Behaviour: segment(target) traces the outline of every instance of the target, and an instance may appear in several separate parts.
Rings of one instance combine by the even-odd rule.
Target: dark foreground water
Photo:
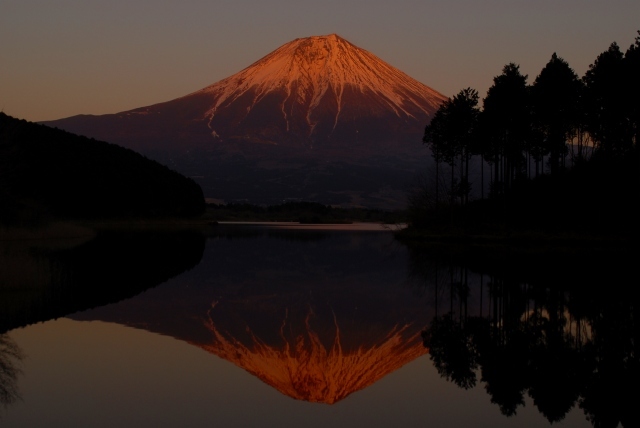
[[[368,231],[358,227],[273,229],[264,227],[224,226],[203,235],[195,232],[107,233],[85,243],[4,245],[1,249],[0,358],[0,427],[160,427],[329,426],[544,427],[637,426],[637,307],[628,290],[636,287],[620,269],[629,265],[624,255],[582,251],[548,255],[444,248],[410,249],[394,240],[389,231]]]

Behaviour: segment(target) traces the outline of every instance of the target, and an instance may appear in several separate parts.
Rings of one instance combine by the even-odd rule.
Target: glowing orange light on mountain
[[[278,347],[268,344],[255,335],[253,331],[247,327],[252,343],[246,344],[236,339],[226,332],[220,330],[210,318],[204,323],[213,335],[213,342],[209,344],[195,344],[207,351],[231,362],[259,378],[279,391],[295,399],[332,404],[338,402],[349,395],[370,385],[418,357],[428,352],[421,342],[420,329],[411,324],[394,326],[374,344],[363,345],[349,351],[344,349],[338,323],[334,316],[335,336],[330,346],[325,346],[319,335],[311,326],[310,320],[313,315],[311,311],[306,318],[303,333],[287,337],[285,330],[289,321],[283,320],[280,333],[281,343]]]

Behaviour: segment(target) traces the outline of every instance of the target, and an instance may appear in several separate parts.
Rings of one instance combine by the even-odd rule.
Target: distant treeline
[[[624,53],[615,42],[597,58],[580,79],[566,61],[554,54],[530,86],[516,64],[507,64],[489,89],[480,109],[478,92],[471,88],[464,89],[442,104],[425,130],[423,141],[431,150],[436,166],[420,190],[413,195],[411,202],[412,223],[419,226],[435,221],[452,221],[470,202],[471,188],[476,199],[488,199],[494,202],[485,202],[481,211],[492,211],[491,218],[485,221],[539,223],[545,227],[578,221],[581,227],[588,227],[599,221],[613,221],[613,212],[633,208],[638,201],[640,160],[638,145],[640,129],[640,35]],[[469,170],[480,168],[479,180],[471,182]]]
[[[204,212],[205,205],[202,191],[198,184],[174,171],[133,151],[116,145],[98,141],[41,125],[13,118],[0,112],[0,224],[16,225],[35,224],[51,219],[93,219],[198,215]]]
[[[207,214],[217,221],[280,221],[310,223],[341,223],[364,222],[400,223],[406,221],[406,212],[391,212],[372,209],[358,208],[347,208],[333,207],[315,202],[291,201],[280,204],[269,206],[262,206],[245,203],[232,203],[224,205],[212,204],[207,204]]]

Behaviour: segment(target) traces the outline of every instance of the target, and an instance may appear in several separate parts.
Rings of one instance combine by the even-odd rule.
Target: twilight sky
[[[532,82],[554,52],[566,60],[581,77],[597,56],[615,41],[625,50],[633,43],[640,26],[640,0],[488,0],[392,0],[184,0],[180,1],[154,0],[0,0],[0,110],[13,116],[35,121],[56,119],[78,114],[114,113],[173,99],[202,88],[239,71],[283,44],[296,38],[334,33],[369,51],[418,80],[450,97],[467,86],[477,89],[482,97],[506,63],[515,61]]]

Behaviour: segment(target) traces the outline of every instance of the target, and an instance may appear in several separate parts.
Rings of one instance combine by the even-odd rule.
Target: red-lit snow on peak
[[[359,139],[357,134],[362,133],[362,140],[368,139],[368,134],[394,141],[394,132],[402,132],[402,127],[415,123],[421,130],[446,97],[421,83],[367,51],[356,46],[336,35],[327,35],[297,39],[282,46],[238,73],[189,96],[208,95],[213,97],[212,104],[204,115],[213,136],[217,138],[243,138],[277,144],[286,142],[289,137],[299,142],[307,137],[309,143],[326,140]],[[383,120],[385,130],[380,133],[380,123],[371,125],[370,120]]]
[[[243,70],[214,84],[177,99],[111,115],[95,116],[79,116],[47,122],[53,126],[123,145],[141,151],[188,149],[196,147],[209,149],[219,142],[229,143],[240,142],[296,148],[329,148],[333,152],[344,155],[364,154],[362,148],[373,154],[390,153],[414,153],[421,140],[425,126],[446,97],[361,48],[336,35],[299,38],[285,44]]]

